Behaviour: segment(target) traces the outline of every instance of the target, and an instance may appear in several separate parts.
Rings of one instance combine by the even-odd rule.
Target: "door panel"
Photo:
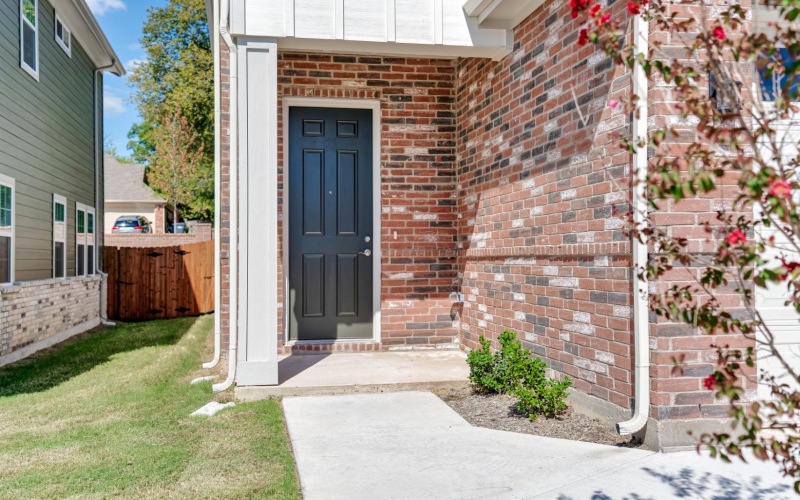
[[[358,167],[358,151],[339,151],[337,157],[337,235],[343,235],[352,236],[356,235],[358,226],[358,201],[354,194],[358,191],[357,187]]]
[[[338,254],[337,271],[338,275],[337,286],[337,313],[339,317],[357,317],[359,312],[358,307],[358,260],[359,256],[356,254]]]
[[[366,254],[373,250],[372,181],[372,111],[331,108],[300,108],[289,109],[289,340],[324,340],[372,338],[373,316],[372,286],[374,257]]]
[[[324,151],[320,150],[303,151],[302,179],[303,193],[303,234],[309,236],[313,235],[322,236],[324,232]]]
[[[303,262],[303,316],[309,318],[324,317],[325,313],[325,289],[324,284],[325,268],[324,263],[325,257],[321,254],[306,254],[302,256]]]

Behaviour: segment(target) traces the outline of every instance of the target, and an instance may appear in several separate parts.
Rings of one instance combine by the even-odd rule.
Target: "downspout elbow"
[[[631,435],[643,429],[646,425],[649,417],[647,413],[640,411],[637,407],[637,410],[631,419],[624,422],[620,422],[615,425],[616,432],[621,435]]]

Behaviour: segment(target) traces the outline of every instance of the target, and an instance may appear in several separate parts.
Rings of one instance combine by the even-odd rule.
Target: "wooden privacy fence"
[[[174,318],[212,312],[214,308],[214,241],[196,243],[167,247],[133,248],[103,247],[104,268],[108,275],[108,316],[112,319],[127,321]]]

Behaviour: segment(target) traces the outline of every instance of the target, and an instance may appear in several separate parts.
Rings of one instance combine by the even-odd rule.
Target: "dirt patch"
[[[541,417],[534,421],[529,420],[526,415],[519,413],[515,407],[515,399],[507,395],[486,395],[475,392],[471,386],[465,386],[458,388],[449,388],[433,392],[472,425],[492,429],[565,439],[597,443],[622,447],[640,447],[642,444],[632,438],[618,435],[608,422],[582,414],[571,407],[565,415],[554,418]]]

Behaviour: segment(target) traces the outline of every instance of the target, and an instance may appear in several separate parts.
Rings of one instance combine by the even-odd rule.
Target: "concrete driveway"
[[[664,499],[668,498],[737,499],[770,499],[793,498],[791,482],[780,477],[774,466],[759,462],[727,464],[688,452],[666,454],[519,434],[473,427],[430,392],[398,392],[392,393],[284,398],[283,404],[305,499],[521,499],[536,498],[575,499]]]

